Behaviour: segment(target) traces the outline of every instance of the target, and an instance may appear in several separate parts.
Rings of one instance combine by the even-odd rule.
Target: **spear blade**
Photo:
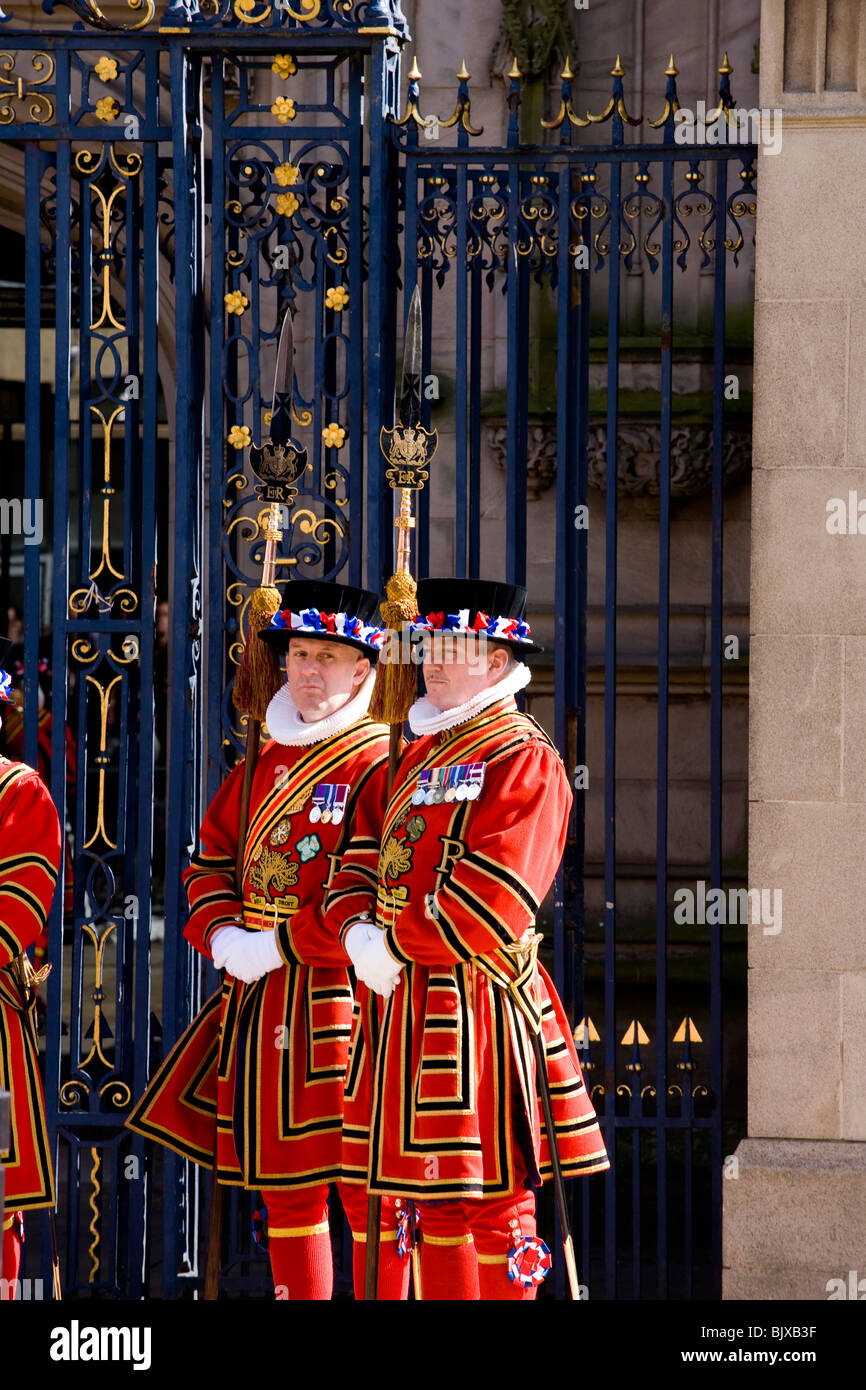
[[[291,437],[294,364],[293,337],[293,317],[291,308],[287,308],[283,320],[280,334],[274,379],[271,411],[270,436],[274,445],[285,445]]]
[[[421,298],[417,283],[411,299],[405,334],[399,413],[400,424],[405,428],[415,428],[420,424],[421,412],[422,353],[423,348]]]

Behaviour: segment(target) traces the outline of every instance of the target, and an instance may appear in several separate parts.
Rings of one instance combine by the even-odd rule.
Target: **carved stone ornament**
[[[637,423],[619,428],[617,468],[618,494],[624,496],[657,496],[660,490],[659,477],[661,431],[658,423]],[[713,437],[711,428],[700,424],[684,424],[671,430],[671,494],[675,499],[699,496],[711,487]],[[557,464],[557,435],[555,421],[530,419],[527,434],[527,497],[534,501],[554,484]],[[751,465],[751,432],[745,428],[725,431],[722,449],[723,482],[726,486],[738,481],[748,473]],[[605,424],[590,424],[588,440],[588,480],[591,487],[602,491],[606,490],[607,450],[607,430]],[[488,422],[486,433],[487,443],[499,467],[506,469],[508,427],[503,421]]]

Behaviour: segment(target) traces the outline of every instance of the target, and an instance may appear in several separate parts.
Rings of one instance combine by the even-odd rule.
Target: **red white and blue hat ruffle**
[[[506,640],[519,647],[523,644],[530,643],[531,631],[529,624],[515,617],[489,616],[484,611],[477,611],[474,621],[470,621],[470,609],[464,608],[457,613],[440,612],[417,616],[410,624],[412,632],[427,631],[447,631],[477,635],[483,632],[487,637],[501,641]]]
[[[378,623],[379,596],[372,591],[331,581],[306,579],[297,579],[288,584],[283,593],[283,603],[267,628],[259,630],[260,639],[278,650],[287,651],[292,638],[301,636],[327,640],[351,646],[374,662],[378,659],[385,637],[385,629]]]
[[[532,639],[530,626],[526,620],[527,593],[524,587],[502,581],[452,577],[421,579],[417,588],[417,615],[409,626],[412,638],[419,638],[426,632],[447,632],[469,636],[485,637],[487,641],[504,646],[519,658],[544,650]]]
[[[311,607],[298,612],[287,609],[278,611],[272,619],[270,627],[279,630],[289,630],[293,633],[305,633],[353,638],[378,648],[384,640],[384,629],[376,625],[364,623],[359,617],[342,612],[326,613]]]

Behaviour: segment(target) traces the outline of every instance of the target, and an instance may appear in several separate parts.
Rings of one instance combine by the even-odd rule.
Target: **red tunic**
[[[401,762],[382,826],[371,801],[360,805],[356,838],[344,856],[329,897],[328,920],[345,927],[359,911],[375,909],[390,952],[406,966],[384,1010],[374,1010],[369,990],[359,989],[347,1080],[343,1148],[343,1180],[368,1183],[370,1191],[430,1198],[494,1198],[514,1190],[518,1134],[533,1182],[551,1173],[526,1014],[541,1018],[559,1150],[565,1176],[584,1175],[610,1167],[603,1141],[586,1089],[568,1023],[552,982],[542,968],[521,983],[515,959],[504,949],[533,927],[539,906],[553,879],[564,848],[571,791],[560,757],[542,730],[507,697],[468,722],[411,744]],[[483,786],[478,799],[444,799],[433,805],[412,803],[421,770],[484,763]]]
[[[126,1122],[131,1128],[202,1163],[212,1163],[216,1131],[219,1181],[251,1188],[306,1187],[333,1180],[339,1175],[342,1101],[353,1005],[347,957],[337,935],[326,930],[323,907],[327,888],[352,831],[359,795],[381,810],[386,792],[388,730],[365,717],[347,730],[305,748],[269,741],[260,754],[252,785],[242,904],[236,895],[235,864],[243,763],[233,770],[211,804],[201,828],[202,849],[184,874],[191,910],[184,936],[210,959],[210,937],[218,927],[242,921],[250,930],[276,928],[278,948],[286,963],[249,986],[227,975],[220,993],[211,998],[172,1051]],[[323,783],[348,787],[343,819],[310,821],[315,787]]]
[[[61,839],[58,815],[46,786],[30,767],[0,757],[0,1089],[11,1092],[11,1147],[2,1156],[5,1168],[4,1212],[54,1206],[54,1178],[45,1120],[43,1091],[38,1066],[38,1050],[32,1012],[34,997],[25,991],[16,959],[39,938],[48,916],[60,865]]]

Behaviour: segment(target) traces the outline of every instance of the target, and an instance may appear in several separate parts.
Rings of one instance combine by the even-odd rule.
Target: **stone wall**
[[[824,1299],[866,1273],[866,972],[863,739],[866,732],[866,541],[854,521],[855,534],[830,534],[827,515],[833,500],[866,495],[866,374],[861,346],[866,313],[866,253],[860,229],[866,188],[866,73],[863,62],[866,10],[854,0],[831,0],[826,4],[763,0],[761,27],[761,104],[784,110],[782,153],[760,161],[757,259],[752,543],[749,801],[749,876],[752,887],[782,890],[783,930],[770,936],[757,923],[749,928],[748,1137],[738,1147],[732,1180],[725,1183],[725,1297]]]

